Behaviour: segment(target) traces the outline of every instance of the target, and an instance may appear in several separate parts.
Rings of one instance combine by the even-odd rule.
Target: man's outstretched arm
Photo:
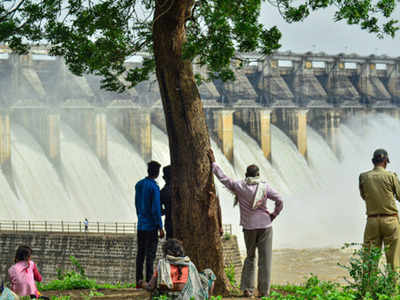
[[[212,171],[216,176],[220,182],[226,186],[226,187],[234,193],[237,189],[237,182],[225,175],[221,168],[218,165],[215,160],[215,157],[213,152],[210,148],[207,153],[211,164]]]

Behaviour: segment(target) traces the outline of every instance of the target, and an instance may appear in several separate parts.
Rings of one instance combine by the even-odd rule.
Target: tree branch
[[[13,8],[9,11],[3,16],[0,19],[0,21],[5,20],[6,17],[16,12],[22,5],[25,1],[26,0],[20,0],[18,4]]]

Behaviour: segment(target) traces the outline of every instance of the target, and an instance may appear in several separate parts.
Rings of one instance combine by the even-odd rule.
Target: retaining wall
[[[0,269],[1,279],[5,279],[8,269],[12,264],[14,259],[16,248],[20,245],[29,245],[33,250],[33,254],[32,259],[36,262],[45,282],[49,281],[56,278],[58,269],[65,270],[71,269],[71,263],[69,258],[71,255],[75,256],[84,268],[89,278],[95,278],[99,283],[130,282],[135,282],[136,234],[114,234],[54,233],[26,232],[0,232]],[[230,240],[224,240],[224,250],[225,264],[228,266],[233,264],[235,268],[237,279],[238,281],[242,267],[237,241],[235,236],[231,236]],[[160,246],[158,252],[158,257],[161,255]]]

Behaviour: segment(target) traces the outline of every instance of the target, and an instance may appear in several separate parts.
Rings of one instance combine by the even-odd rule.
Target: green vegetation
[[[230,284],[234,287],[238,287],[238,283],[236,282],[235,275],[235,269],[233,264],[231,264],[225,268],[225,272],[229,280]]]
[[[95,279],[90,279],[85,275],[85,271],[79,262],[74,256],[70,256],[70,260],[74,268],[75,269],[65,272],[63,272],[60,270],[57,271],[57,275],[58,279],[52,281],[46,284],[38,283],[38,288],[40,291],[59,290],[87,289],[91,289],[95,292],[96,289],[107,289],[130,288],[134,288],[136,284],[123,284],[119,283],[115,284],[98,284]],[[93,294],[92,296],[97,296]]]
[[[231,234],[227,233],[225,233],[223,237],[225,241],[226,240],[227,241],[231,239]]]
[[[55,296],[51,297],[51,300],[69,300],[72,298],[69,296]],[[25,297],[21,297],[20,300],[30,300],[32,299],[28,296],[23,296]]]

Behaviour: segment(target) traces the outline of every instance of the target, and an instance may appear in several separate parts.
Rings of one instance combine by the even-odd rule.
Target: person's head
[[[171,255],[169,256],[180,257],[185,257],[185,255],[182,242],[176,239],[167,239],[169,240],[165,241],[162,247],[162,249],[164,256]]]
[[[156,161],[151,161],[147,164],[148,168],[148,175],[149,177],[154,179],[158,177],[159,176],[159,172],[160,170],[161,164]]]
[[[17,249],[15,257],[15,262],[24,261],[28,261],[30,258],[32,254],[32,250],[29,246],[21,245],[23,246],[19,246]]]
[[[256,177],[260,176],[259,169],[257,165],[249,165],[247,168],[245,176],[248,177]]]
[[[163,178],[167,184],[168,183],[169,183],[171,179],[171,166],[169,165],[163,168]]]
[[[386,168],[387,164],[390,163],[390,162],[387,151],[383,149],[376,149],[373,154],[372,163],[376,166],[381,166],[385,168]]]

